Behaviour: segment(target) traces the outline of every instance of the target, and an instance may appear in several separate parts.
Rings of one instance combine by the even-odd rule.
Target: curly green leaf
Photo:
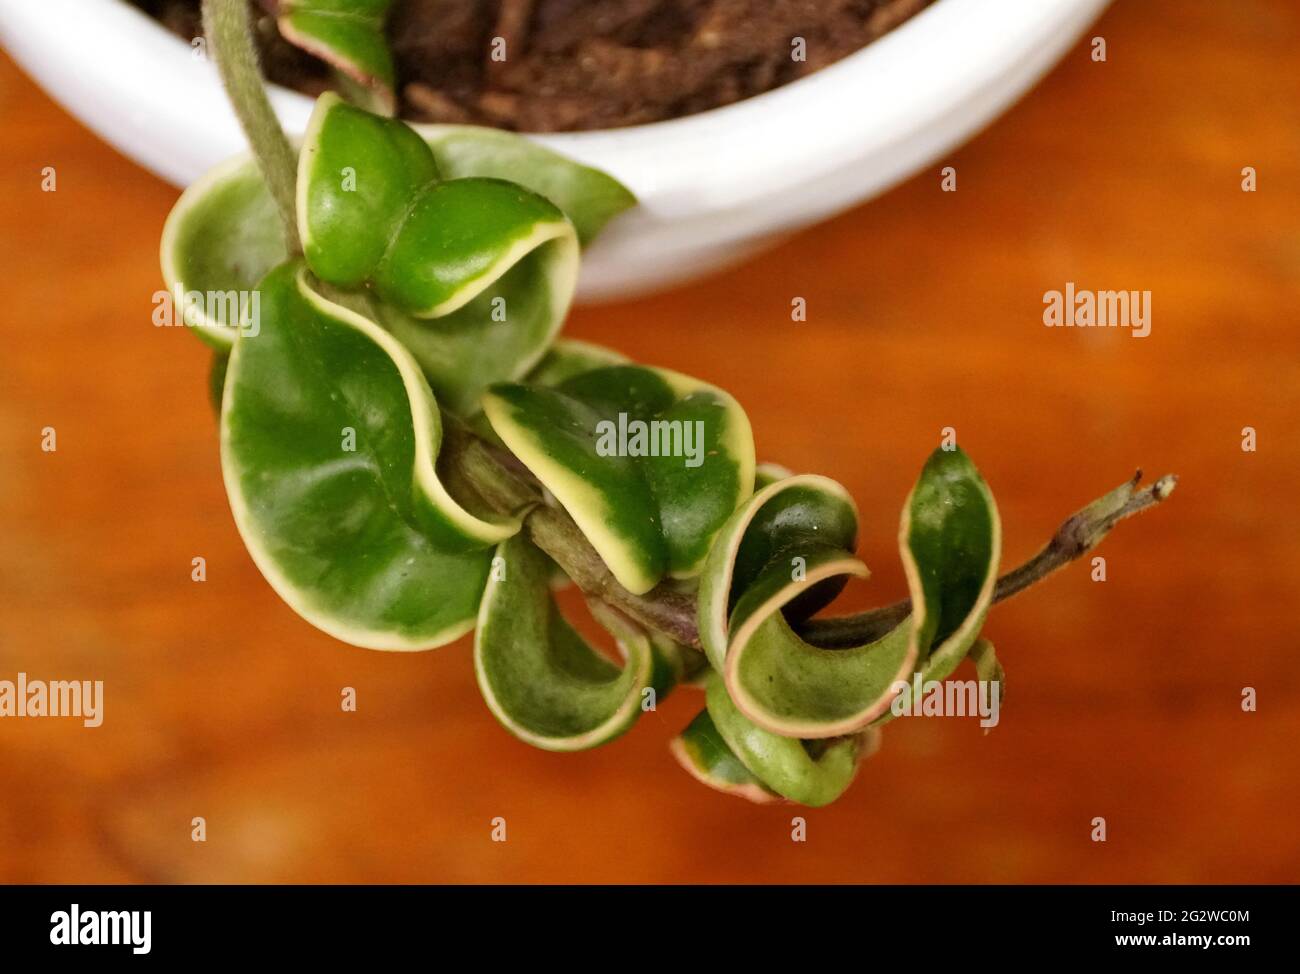
[[[604,744],[626,731],[641,713],[642,692],[652,681],[653,650],[645,631],[598,602],[592,605],[594,615],[615,637],[627,663],[620,669],[586,643],[561,615],[550,591],[551,562],[520,534],[500,544],[478,616],[474,655],[477,680],[489,709],[510,732],[531,745],[554,751],[576,751]]]
[[[763,786],[792,801],[819,808],[836,800],[851,785],[861,761],[879,746],[879,731],[873,728],[852,736],[846,736],[827,742],[806,742],[773,733],[751,722],[735,705],[721,680],[713,679],[706,690],[707,709],[719,735],[733,754]]]
[[[683,768],[700,782],[719,792],[740,797],[759,804],[777,802],[781,797],[766,787],[736,756],[721,736],[706,707],[696,717],[669,745],[670,752]]]
[[[337,280],[359,283],[367,273],[356,266],[379,260],[386,250],[393,224],[367,225],[363,214],[372,210],[389,214],[404,206],[410,192],[430,179],[482,177],[509,180],[550,200],[571,219],[585,245],[611,217],[635,204],[635,198],[615,179],[512,134],[465,126],[437,127],[424,142],[433,159],[417,144],[422,140],[407,126],[350,109],[345,117],[353,134],[349,161],[340,161],[331,205],[340,206],[339,225],[357,233],[338,254],[316,253]],[[218,165],[185,190],[167,218],[160,246],[164,282],[170,291],[224,294],[248,291],[287,256],[276,206],[252,157],[244,154]],[[555,284],[535,293],[528,287],[539,271],[528,266],[504,273],[487,300],[468,299],[471,307],[420,334],[423,341],[415,341],[414,328],[421,323],[400,320],[393,327],[407,326],[405,339],[416,345],[440,394],[460,402],[476,400],[479,390],[448,380],[466,362],[477,386],[484,349],[506,344],[503,369],[492,376],[494,381],[517,378],[546,347],[536,348],[538,331],[553,334],[553,325],[539,329],[536,320],[542,309],[556,319],[565,276],[551,273]],[[228,349],[235,339],[235,325],[208,317],[205,303],[196,303],[189,313],[197,335],[218,349]],[[355,185],[343,170],[349,165],[355,173]],[[501,327],[499,310],[504,309],[508,328]],[[339,103],[335,96],[326,96],[326,106]],[[465,320],[476,311],[484,321]],[[388,173],[383,181],[376,180],[375,173]],[[355,193],[343,189],[345,179]]]
[[[427,649],[454,639],[471,628],[487,576],[491,547],[518,530],[519,522],[478,515],[453,498],[437,465],[442,433],[437,404],[415,361],[390,335],[368,320],[324,298],[309,287],[300,260],[277,267],[260,285],[260,327],[255,337],[242,336],[232,350],[225,380],[221,429],[223,473],[236,524],[256,564],[280,596],[304,618],[339,639],[372,649]]]
[[[627,365],[602,367],[574,375],[551,387],[524,384],[494,385],[482,404],[495,433],[570,514],[620,583],[635,595],[645,593],[667,575],[683,579],[698,574],[717,530],[752,489],[755,464],[752,434],[747,416],[733,398],[713,386],[667,370]]]
[[[558,328],[577,284],[578,248],[574,226],[556,205],[518,184],[495,178],[440,179],[433,152],[410,127],[398,121],[384,119],[344,103],[334,94],[319,97],[299,155],[297,220],[308,264],[325,281],[347,289],[369,284],[384,301],[418,318],[438,318],[464,307],[530,253],[542,247],[554,253],[547,266],[554,278],[552,315]]]
[[[843,503],[842,489],[833,490],[819,478],[791,478],[760,491],[725,525],[707,563],[699,601],[701,637],[737,707],[753,722],[774,733],[793,738],[817,739],[853,733],[879,718],[918,665],[944,676],[970,651],[991,601],[1001,545],[996,509],[986,486],[964,453],[939,450],[932,455],[905,506],[900,529],[900,552],[917,612],[874,642],[831,651],[808,644],[791,628],[791,607],[829,581],[867,574],[866,569],[830,531],[825,510],[832,499]],[[812,494],[808,499],[786,505],[806,512],[802,525],[764,568],[735,584],[746,534],[768,504],[780,503],[792,490]]]

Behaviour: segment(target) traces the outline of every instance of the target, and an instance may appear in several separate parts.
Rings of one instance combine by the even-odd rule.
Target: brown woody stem
[[[491,508],[503,514],[513,515],[525,512],[524,525],[534,543],[551,557],[582,592],[611,605],[648,628],[663,633],[680,644],[699,648],[694,595],[663,584],[644,595],[634,595],[619,583],[569,515],[559,507],[546,503],[539,488],[514,469],[514,458],[472,434],[455,421],[447,417],[443,447],[448,460]]]
[[[614,606],[646,626],[669,636],[680,644],[700,648],[694,594],[663,584],[642,596],[632,594],[618,582],[566,512],[548,503],[539,491],[509,469],[510,458],[449,421],[444,449],[449,449],[452,461],[488,504],[500,513],[515,514],[526,511],[524,523],[533,541],[555,561],[584,593]],[[998,579],[993,601],[1008,598],[1040,581],[1096,546],[1118,522],[1163,501],[1173,491],[1177,477],[1167,476],[1139,491],[1140,472],[1132,479],[1068,518],[1040,553]],[[860,614],[812,620],[802,627],[801,634],[813,644],[829,648],[861,645],[879,637],[905,620],[912,610],[910,600],[902,601]]]
[[[997,602],[1018,594],[1093,549],[1119,521],[1139,513],[1163,501],[1172,493],[1177,482],[1177,476],[1166,475],[1142,490],[1137,489],[1142,475],[1140,469],[1132,479],[1069,517],[1041,551],[1022,565],[999,577],[992,601]],[[903,600],[890,605],[859,614],[810,621],[802,628],[802,635],[816,645],[831,648],[862,645],[879,637],[902,622],[911,612],[911,600]]]

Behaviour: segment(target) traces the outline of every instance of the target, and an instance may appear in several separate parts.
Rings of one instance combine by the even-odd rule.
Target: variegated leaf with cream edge
[[[552,346],[543,358],[528,374],[525,380],[528,384],[554,386],[583,373],[602,367],[629,364],[627,357],[609,348],[584,341],[561,337]]]
[[[676,760],[696,779],[719,791],[763,804],[784,799],[822,805],[832,800],[852,783],[856,763],[877,747],[879,737],[875,733],[824,751],[818,760],[811,760],[806,745],[768,733],[752,724],[731,703],[719,677],[713,673],[705,683],[706,689],[713,685],[711,702],[669,746]],[[796,476],[774,464],[761,464],[756,471],[756,487],[771,500],[755,507],[745,530],[730,537],[737,546],[725,572],[701,577],[701,590],[722,587],[728,592],[745,590],[768,563],[794,560],[808,536],[819,538],[818,542],[851,551],[857,534],[857,512],[850,496],[836,482],[820,476]],[[797,609],[806,617],[831,600],[843,583],[832,581],[810,589]],[[749,763],[742,759],[723,736],[711,711],[715,710]],[[725,638],[704,636],[705,650],[725,648]],[[711,662],[720,671],[724,655],[718,651],[710,653]],[[725,614],[714,620],[716,631],[725,633]],[[784,789],[784,793],[764,782],[764,773]],[[778,482],[789,482],[779,493],[770,488]],[[716,608],[725,609],[726,598],[714,602]]]
[[[277,28],[287,41],[328,63],[353,101],[377,113],[391,116],[395,110],[395,67],[385,32],[385,23],[392,0],[274,0]]]
[[[699,591],[699,625],[702,641],[738,710],[759,727],[784,737],[810,739],[835,737],[860,731],[885,713],[902,682],[918,667],[944,677],[969,653],[991,602],[1000,554],[1000,529],[995,503],[977,470],[963,452],[940,450],[930,457],[904,508],[900,530],[900,550],[915,610],[907,620],[874,642],[842,649],[820,649],[798,637],[787,614],[796,605],[795,620],[807,616],[808,604],[800,605],[821,584],[847,576],[866,576],[866,569],[826,527],[828,514],[848,496],[821,478],[798,477],[776,483],[756,493],[723,527],[706,564]],[[756,571],[763,552],[748,558],[747,540],[751,525],[762,526],[767,505],[802,506],[786,496],[793,491],[808,495],[802,505],[821,514],[808,514],[801,541],[787,539],[773,546],[779,553]],[[792,573],[790,562],[796,555],[804,560],[804,570]],[[777,520],[790,524],[791,514]]]
[[[861,762],[879,747],[880,730],[868,727],[860,733],[823,741],[805,741],[773,733],[751,722],[736,706],[721,679],[715,675],[706,689],[707,713],[722,741],[760,786],[788,800],[812,807],[821,807],[834,801],[850,786]]]
[[[578,244],[573,224],[555,204],[519,184],[494,177],[440,178],[433,151],[404,122],[376,117],[329,94],[319,97],[299,153],[297,216],[306,259],[313,272],[323,280],[346,289],[367,285],[385,302],[418,318],[439,318],[462,308],[534,250],[551,251],[547,267],[554,280],[551,299],[556,328],[567,310],[577,278]]]
[[[475,513],[451,495],[437,466],[442,426],[436,400],[412,356],[390,335],[368,319],[327,300],[311,287],[302,261],[290,261],[275,269],[260,283],[262,325],[256,337],[240,337],[232,351],[225,379],[221,428],[223,474],[236,523],[254,561],[279,595],[305,619],[344,642],[375,649],[427,649],[449,642],[472,628],[490,566],[492,547],[519,530],[519,522]],[[344,446],[351,430],[354,450]]]
[[[702,644],[715,670],[723,673],[727,642],[728,613],[737,599],[752,591],[766,571],[769,584],[787,581],[827,560],[843,562],[846,575],[828,573],[824,580],[808,586],[784,608],[784,615],[796,621],[809,617],[830,602],[841,590],[848,574],[865,574],[865,567],[849,562],[857,541],[858,515],[853,499],[839,483],[819,475],[792,475],[766,464],[757,478],[759,489],[732,517],[710,551],[709,562],[700,582],[699,624]]]
[[[760,779],[746,767],[725,742],[706,706],[696,717],[669,745],[670,751],[681,767],[702,783],[719,792],[744,798],[758,804],[766,804],[779,801],[782,797],[764,785]]]
[[[251,294],[264,276],[286,258],[285,242],[275,205],[253,160],[241,154],[213,168],[184,191],[168,215],[161,238],[160,257],[162,276],[171,294]],[[189,330],[220,353],[227,353],[238,335],[238,325],[210,314],[206,302],[200,301],[182,308]]]
[[[474,652],[476,677],[489,709],[510,732],[529,744],[552,751],[576,751],[604,744],[626,731],[640,715],[643,690],[652,683],[654,649],[645,631],[602,603],[591,602],[593,614],[615,637],[626,661],[621,669],[590,646],[561,615],[550,590],[551,563],[521,534],[502,542],[478,615]]]
[[[327,183],[318,195],[318,205],[330,211],[324,236],[335,234],[347,244],[337,254],[315,251],[324,272],[345,286],[361,282],[368,272],[362,265],[382,258],[411,193],[435,180],[467,181],[472,177],[509,180],[548,199],[569,217],[585,245],[610,219],[636,202],[618,181],[513,134],[466,126],[439,126],[423,141],[407,126],[340,105],[335,95],[326,95],[312,119],[321,126],[331,116],[346,146],[332,150],[339,172],[316,174]],[[434,320],[420,319],[386,303],[373,302],[367,314],[394,331],[413,351],[443,404],[457,412],[472,413],[484,388],[491,382],[523,378],[545,353],[567,309],[574,282],[570,248],[557,240],[531,249],[493,281],[477,280],[481,288],[458,310]],[[214,168],[182,194],[164,226],[161,250],[162,274],[169,290],[205,294],[247,293],[286,256],[276,208],[252,159],[241,155]],[[221,353],[231,348],[237,329],[207,316],[202,302],[191,308],[193,330]],[[473,257],[465,241],[456,241],[444,258],[452,265]],[[556,233],[555,216],[526,192],[519,195],[534,215],[544,211]],[[356,188],[344,190],[345,167],[351,167]],[[300,201],[309,192],[300,185]]]
[[[667,370],[629,364],[604,366],[570,375],[554,385],[504,384],[493,386],[483,400],[483,409],[495,433],[569,513],[618,581],[633,593],[644,594],[666,577],[689,578],[699,573],[717,531],[753,488],[755,465],[752,432],[746,414],[730,395],[704,382]],[[668,450],[654,449],[659,455],[629,455],[605,448],[609,430],[622,424],[645,423],[642,445],[649,452],[649,439],[668,440]],[[688,433],[700,441],[694,444],[699,466],[689,466],[683,454]]]
[[[497,381],[519,379],[536,364],[554,340],[567,308],[567,297],[556,291],[569,285],[554,273],[557,251],[541,247],[528,254],[466,305],[433,321],[420,319],[380,302],[373,303],[378,320],[413,353],[445,407],[464,417],[477,413],[484,392]]]
[[[611,219],[636,205],[637,199],[628,188],[605,172],[577,163],[517,134],[478,126],[438,125],[420,127],[419,131],[433,152],[443,178],[491,177],[518,183],[551,201],[569,217],[583,247],[590,245]]]
[[[626,357],[608,348],[583,341],[559,337],[536,366],[527,375],[523,381],[529,384],[548,386],[555,385],[574,375],[600,367],[628,363]],[[473,413],[466,421],[475,434],[504,449],[504,445],[493,430],[482,410]]]

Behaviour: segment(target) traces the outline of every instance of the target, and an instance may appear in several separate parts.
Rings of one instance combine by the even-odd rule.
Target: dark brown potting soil
[[[476,123],[524,131],[560,131],[617,127],[693,114],[767,91],[824,67],[857,50],[918,12],[934,0],[396,0],[389,21],[389,39],[397,63],[400,114],[413,120]],[[319,61],[295,49],[278,36],[271,17],[261,17],[258,29],[267,73],[274,81],[314,94],[329,85],[329,73]],[[199,34],[198,0],[131,0],[184,37]]]

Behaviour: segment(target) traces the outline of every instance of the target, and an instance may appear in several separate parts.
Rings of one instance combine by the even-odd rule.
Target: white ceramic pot
[[[588,300],[639,294],[702,275],[757,251],[777,238],[876,195],[942,157],[1004,110],[1056,62],[1100,12],[1108,0],[940,0],[867,48],[807,78],[745,101],[682,119],[613,130],[535,136],[539,142],[617,176],[639,196],[642,206],[616,220],[586,255],[579,295]],[[190,46],[121,0],[0,0],[0,41],[29,74],[81,121],[136,162],[180,186],[212,165],[244,147],[212,64],[195,56]],[[287,130],[301,132],[311,109],[309,98],[277,88],[271,98]]]

